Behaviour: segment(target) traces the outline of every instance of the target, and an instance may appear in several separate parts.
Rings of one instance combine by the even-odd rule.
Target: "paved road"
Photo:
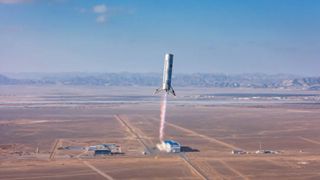
[[[183,153],[181,153],[180,156],[189,167],[192,171],[202,179],[207,180],[209,179],[206,175],[202,173],[200,169],[194,165],[192,163],[187,156]]]
[[[128,129],[129,133],[137,139],[140,143],[141,144],[142,144],[147,154],[151,154],[152,152],[151,147],[150,149],[141,137],[134,129],[130,124],[131,123],[129,123],[118,115],[113,116],[123,125]]]
[[[94,171],[108,180],[114,180],[111,176],[105,173],[98,169],[94,166],[89,163],[90,162],[84,161],[83,162],[84,164]]]

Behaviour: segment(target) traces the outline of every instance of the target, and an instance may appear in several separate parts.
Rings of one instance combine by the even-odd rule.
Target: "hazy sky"
[[[207,72],[212,73],[251,73],[258,72],[271,74],[278,73],[286,73],[308,75],[320,75],[320,0],[151,0],[5,0],[0,0],[0,72],[117,72],[121,71],[136,72],[162,72],[164,53],[169,52],[175,54],[174,71],[181,73]]]

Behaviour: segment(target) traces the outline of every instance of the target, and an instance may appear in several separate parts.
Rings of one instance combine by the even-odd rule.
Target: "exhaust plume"
[[[159,137],[161,143],[163,141],[164,133],[164,128],[166,116],[166,112],[167,100],[167,93],[164,93],[162,96],[160,111],[161,111],[160,114],[160,120],[161,118],[160,122]]]

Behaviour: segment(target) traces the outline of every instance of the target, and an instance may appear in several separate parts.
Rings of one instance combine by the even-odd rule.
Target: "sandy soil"
[[[189,89],[181,92],[183,97],[169,98],[167,112],[167,123],[165,127],[165,138],[176,140],[189,150],[180,154],[168,154],[155,150],[156,145],[159,141],[159,117],[160,97],[145,96],[149,89],[135,88],[128,92],[126,88],[119,89],[115,88],[57,87],[28,87],[24,88],[12,86],[12,87],[0,87],[0,179],[320,179],[320,157],[320,106],[319,102],[301,99],[297,102],[261,100],[248,103],[244,101],[233,103],[217,103],[213,100],[200,100],[190,98],[202,94],[211,94],[215,89]],[[101,143],[112,143],[119,144],[124,154],[104,157],[93,157],[83,150],[61,150],[67,146],[84,147]],[[279,154],[254,154],[260,147],[260,143],[263,149],[279,151]],[[250,154],[238,155],[231,154],[232,149],[242,149]],[[264,93],[269,90],[257,90]],[[146,156],[141,152],[148,152]]]

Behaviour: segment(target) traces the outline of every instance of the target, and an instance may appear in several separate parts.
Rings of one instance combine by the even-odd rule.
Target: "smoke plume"
[[[160,117],[161,121],[160,122],[159,137],[161,143],[163,141],[164,133],[164,128],[166,116],[166,112],[167,100],[167,95],[165,92],[162,96],[161,102]]]

